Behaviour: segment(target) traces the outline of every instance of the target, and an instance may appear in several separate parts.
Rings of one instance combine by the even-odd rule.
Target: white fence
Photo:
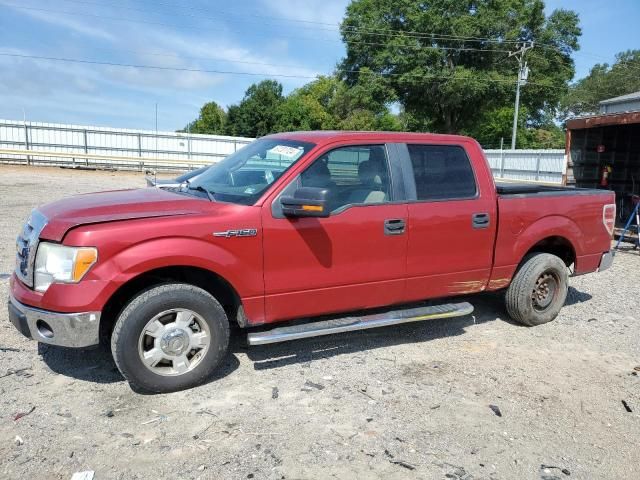
[[[5,120],[0,120],[0,162],[92,168],[146,170],[185,170],[216,162],[254,139],[249,138],[138,130]],[[531,181],[559,184],[563,182],[567,164],[564,150],[484,150],[495,178],[508,180]]]
[[[6,120],[0,120],[0,161],[15,163],[100,168],[116,168],[137,169],[154,168],[164,170],[178,169],[183,170],[212,163],[232,153],[253,140],[249,138],[138,130]],[[41,152],[41,155],[31,154],[31,152]],[[28,151],[29,155],[19,152]]]
[[[508,180],[533,181],[555,184],[562,184],[567,168],[567,161],[564,150],[555,149],[551,150],[484,150],[494,176],[497,180],[504,179]]]

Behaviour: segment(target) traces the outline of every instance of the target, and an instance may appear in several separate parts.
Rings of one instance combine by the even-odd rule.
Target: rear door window
[[[464,149],[460,146],[450,145],[431,145],[407,144],[416,184],[417,200],[449,200],[474,198],[477,193],[477,186],[472,167]]]

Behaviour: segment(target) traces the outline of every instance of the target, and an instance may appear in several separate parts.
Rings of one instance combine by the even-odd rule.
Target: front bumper
[[[613,251],[609,251],[609,252],[604,253],[601,258],[600,263],[598,268],[598,272],[600,272],[606,270],[612,266],[613,261],[614,257],[614,253]]]
[[[78,348],[93,346],[99,344],[99,327],[101,312],[67,313],[58,313],[39,309],[22,304],[10,295],[8,303],[9,318],[12,323],[22,334],[39,342],[59,346]]]

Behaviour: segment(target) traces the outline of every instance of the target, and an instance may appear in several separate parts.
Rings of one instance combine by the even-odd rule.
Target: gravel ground
[[[0,166],[0,477],[4,479],[69,479],[75,471],[94,470],[96,479],[215,479],[418,478],[481,479],[640,479],[640,397],[639,314],[640,255],[632,250],[620,253],[610,271],[572,279],[568,303],[555,322],[531,329],[509,323],[498,295],[472,297],[476,310],[472,316],[247,349],[243,338],[234,338],[227,362],[216,380],[197,389],[166,395],[142,396],[130,390],[104,349],[77,351],[41,346],[20,336],[7,320],[8,277],[13,268],[14,239],[30,210],[39,204],[75,193],[144,185],[142,175]],[[29,414],[16,420],[17,413]]]

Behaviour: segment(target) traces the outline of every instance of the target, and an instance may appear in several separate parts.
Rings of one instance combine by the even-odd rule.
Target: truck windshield
[[[249,205],[255,203],[265,190],[291,166],[313,148],[315,144],[293,140],[263,138],[249,144],[211,167],[190,182],[189,189],[207,190],[213,199],[221,201]]]

